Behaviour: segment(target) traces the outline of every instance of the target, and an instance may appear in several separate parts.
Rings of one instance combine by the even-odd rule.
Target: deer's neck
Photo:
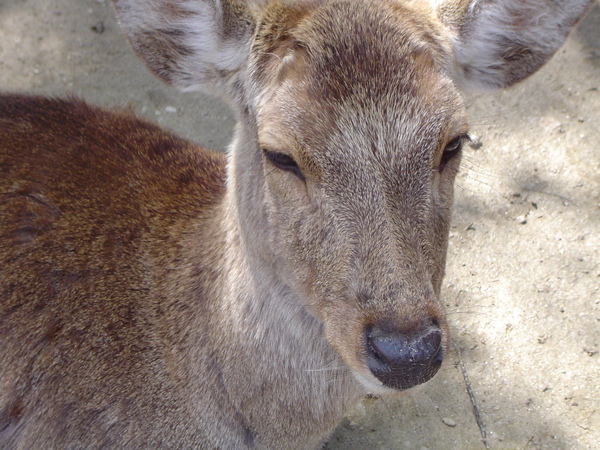
[[[246,136],[243,127],[238,127],[228,168],[228,190],[222,206],[222,218],[226,258],[222,261],[221,300],[222,315],[218,318],[222,324],[231,327],[231,334],[241,341],[235,344],[256,348],[251,350],[268,356],[273,365],[277,359],[300,362],[313,367],[324,362],[330,365],[337,355],[325,341],[322,323],[310,313],[296,292],[284,283],[278,274],[277,265],[281,264],[271,246],[268,221],[264,204],[264,182],[262,164],[257,149],[243,146],[252,146],[254,141],[251,136]]]
[[[214,280],[205,279],[211,293],[209,311],[204,311],[209,317],[201,318],[213,344],[214,360],[233,408],[241,412],[249,428],[257,430],[264,424],[265,411],[281,418],[287,416],[290,420],[277,420],[282,424],[296,423],[297,429],[273,430],[273,421],[266,433],[280,432],[291,437],[295,432],[300,440],[306,437],[307,427],[315,431],[315,439],[319,440],[333,428],[349,405],[355,402],[364,393],[337,354],[325,340],[322,323],[309,312],[296,293],[277,276],[275,254],[269,247],[268,231],[262,197],[262,166],[252,166],[261,162],[245,157],[253,151],[238,148],[229,162],[227,193],[220,207],[218,222],[212,228],[218,232],[215,238],[222,245],[209,260],[215,262]],[[202,360],[202,355],[192,355],[191,360]],[[242,131],[238,130],[238,143],[244,137]]]

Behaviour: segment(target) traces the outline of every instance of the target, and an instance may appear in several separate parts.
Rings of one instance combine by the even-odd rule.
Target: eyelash
[[[266,159],[273,165],[279,169],[292,173],[296,176],[301,180],[304,181],[305,179],[298,165],[294,159],[290,156],[286,154],[269,150],[263,149],[264,154]]]

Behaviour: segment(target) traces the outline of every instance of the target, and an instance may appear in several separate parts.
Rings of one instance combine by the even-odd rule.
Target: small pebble
[[[165,106],[165,111],[169,113],[173,113],[177,112],[177,109],[175,107],[171,106],[167,106],[166,108]]]
[[[105,26],[103,22],[102,21],[98,21],[97,23],[92,26],[91,25],[91,30],[96,33],[99,34],[100,34],[104,33],[105,29]]]
[[[361,428],[360,425],[352,421],[348,421],[348,422],[346,425],[347,428],[351,430],[357,430]]]
[[[457,424],[453,419],[449,418],[444,418],[443,417],[442,422],[449,427],[455,427]]]

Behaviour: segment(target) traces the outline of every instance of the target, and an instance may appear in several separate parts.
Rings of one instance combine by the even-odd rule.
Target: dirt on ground
[[[326,447],[330,449],[486,449],[600,449],[600,123],[600,5],[596,6],[550,63],[534,76],[510,90],[489,94],[467,95],[473,133],[481,140],[478,148],[467,149],[458,179],[444,296],[452,333],[452,350],[441,372],[430,382],[399,399],[366,399],[344,420]],[[128,107],[209,148],[225,149],[232,134],[233,117],[228,107],[216,99],[200,94],[180,93],[153,78],[133,54],[118,28],[109,0],[0,0],[0,89],[58,96],[78,95],[95,104]]]

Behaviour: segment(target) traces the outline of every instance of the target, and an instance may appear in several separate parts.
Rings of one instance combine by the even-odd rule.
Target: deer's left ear
[[[113,0],[121,24],[135,51],[153,73],[167,83],[184,90],[204,90],[208,92],[216,91],[223,95],[231,94],[231,85],[235,84],[237,74],[244,68],[247,61],[254,24],[250,13],[249,0]]]
[[[506,87],[524,79],[539,69],[555,52],[564,42],[570,31],[595,0],[429,0],[440,20],[447,30],[454,55],[456,81],[463,87],[490,88]]]

